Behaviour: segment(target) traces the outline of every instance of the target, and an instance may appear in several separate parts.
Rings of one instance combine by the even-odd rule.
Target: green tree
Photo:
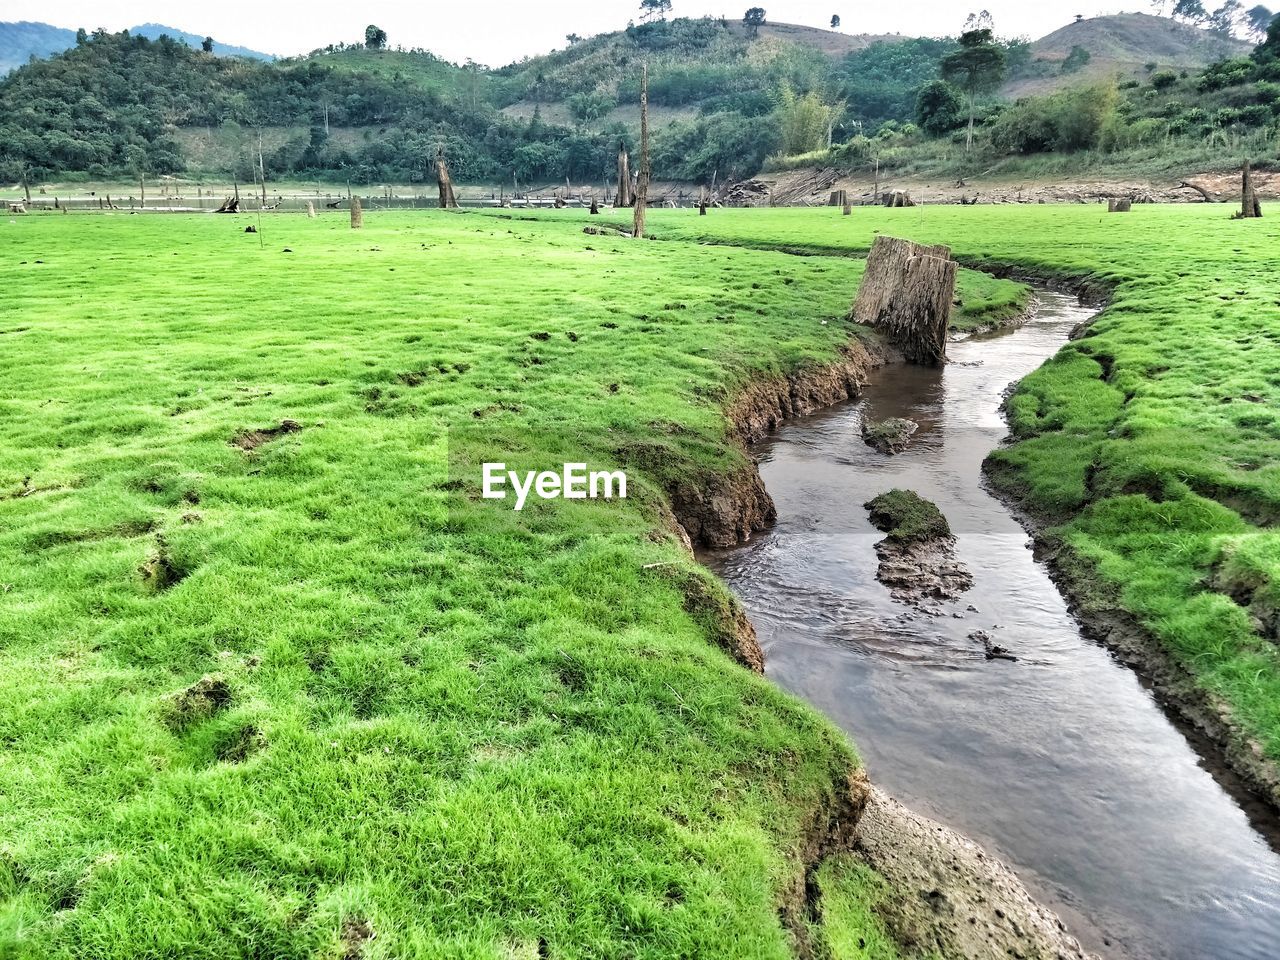
[[[641,0],[640,7],[642,14],[641,20],[650,21],[654,19],[665,20],[667,14],[672,10],[672,0]]]
[[[916,123],[927,133],[934,136],[941,136],[957,128],[963,120],[963,104],[960,96],[952,85],[942,80],[934,80],[922,87],[917,96],[915,107]]]
[[[1268,64],[1280,59],[1280,16],[1276,16],[1270,21],[1264,40],[1252,54],[1253,59],[1260,64]]]
[[[1270,9],[1260,4],[1249,9],[1245,14],[1245,27],[1249,38],[1255,42],[1260,43],[1264,41],[1267,34],[1267,30],[1275,16]]]
[[[88,32],[82,27],[76,31],[75,43],[76,41],[77,46],[82,46],[88,42],[89,38]]]
[[[203,52],[208,53],[212,53],[214,50],[214,41],[212,37],[206,36],[201,45]]]
[[[830,26],[831,30],[835,30],[839,28],[841,24],[841,20],[840,15],[836,14],[831,17]]]
[[[384,49],[387,43],[387,36],[386,32],[374,24],[366,26],[364,43],[365,47],[371,50],[380,50]]]
[[[1172,14],[1173,18],[1195,25],[1205,24],[1210,18],[1201,0],[1177,0],[1173,8]]]
[[[1076,73],[1089,63],[1091,59],[1091,55],[1088,50],[1079,45],[1073,45],[1070,52],[1061,65],[1061,73],[1066,74]]]
[[[968,97],[969,117],[966,139],[966,149],[972,148],[976,111],[976,102],[979,95],[991,92],[998,88],[1004,77],[1006,61],[1005,52],[995,41],[992,27],[980,24],[989,23],[989,15],[985,13],[980,17],[970,16],[969,24],[974,24],[959,37],[960,49],[944,58],[939,66],[942,78],[962,90]]]
[[[782,151],[784,155],[796,155],[820,149],[828,145],[828,136],[840,109],[823,102],[815,91],[798,97],[789,84],[784,84],[780,92],[777,112]]]
[[[753,7],[746,10],[743,20],[744,25],[748,27],[753,38],[758,35],[759,27],[765,25],[766,21],[766,12],[764,8],[760,7]]]

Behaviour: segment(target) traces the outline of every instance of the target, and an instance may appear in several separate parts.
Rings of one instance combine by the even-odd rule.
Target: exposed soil
[[[798,170],[761,175],[754,181],[760,188],[749,196],[743,195],[742,205],[767,206],[778,203],[777,197],[786,197],[786,203],[798,205],[827,205],[832,192],[844,190],[853,205],[875,202],[877,187],[881,195],[897,190],[905,191],[914,202],[959,204],[962,199],[970,203],[976,196],[978,204],[1103,203],[1112,199],[1127,199],[1139,203],[1205,203],[1202,193],[1184,184],[1196,184],[1225,205],[1240,204],[1240,171],[1212,172],[1192,171],[1184,175],[1161,178],[1124,177],[1067,179],[1038,181],[976,176],[960,182],[956,178],[911,176],[899,178],[885,171],[877,182],[870,174],[821,176],[822,171]],[[1280,173],[1263,172],[1254,173],[1255,187],[1263,200],[1280,199]]]
[[[1029,960],[1064,960],[1091,956],[1065,930],[1057,916],[1037,903],[1010,869],[971,841],[911,811],[873,787],[858,823],[854,839],[854,854],[884,878],[898,895],[887,900],[880,908],[886,926],[898,942],[914,953],[973,958],[1020,957]]]
[[[205,676],[186,689],[166,698],[164,716],[170,727],[180,729],[196,722],[207,719],[226,708],[231,699],[231,690],[225,679],[219,673]]]
[[[302,430],[301,424],[291,419],[283,419],[278,426],[256,430],[250,430],[239,433],[229,443],[247,452],[251,452],[259,447],[284,435],[298,432]]]
[[[911,606],[925,608],[933,602],[956,600],[974,584],[971,573],[954,555],[955,538],[948,537],[931,540],[910,542],[902,542],[887,538],[877,543],[875,549],[880,562],[876,578],[886,586],[895,600]]]

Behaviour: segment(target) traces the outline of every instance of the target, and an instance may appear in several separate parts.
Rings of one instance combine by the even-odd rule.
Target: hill
[[[17,22],[0,22],[0,76],[25,64],[33,57],[44,59],[70,49],[76,44],[76,31],[38,22],[21,21]],[[186,44],[194,49],[199,49],[205,35],[198,35],[156,23],[148,23],[129,29],[130,34],[144,36],[152,40],[167,35]],[[219,44],[215,46],[215,53],[224,56],[237,56],[263,60],[275,59],[272,55],[239,46]]]
[[[28,62],[31,57],[46,58],[69,48],[75,44],[75,32],[44,23],[21,21],[17,22],[0,22],[0,76]]]
[[[1025,72],[1006,86],[1005,95],[1012,97],[1047,93],[1081,81],[1115,76],[1144,77],[1152,71],[1147,66],[1154,63],[1159,69],[1198,70],[1218,60],[1248,54],[1253,45],[1219,33],[1200,29],[1171,19],[1139,13],[1127,13],[1087,19],[1069,24],[1030,44],[1030,61]],[[1074,70],[1068,59],[1078,47],[1088,54],[1087,61]]]

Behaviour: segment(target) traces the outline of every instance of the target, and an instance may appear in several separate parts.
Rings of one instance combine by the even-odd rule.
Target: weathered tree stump
[[[1243,164],[1242,171],[1242,206],[1238,218],[1260,218],[1262,215],[1260,203],[1253,181],[1250,163],[1247,159]]]
[[[1115,200],[1110,200],[1108,204],[1108,212],[1115,213],[1126,213],[1131,212],[1131,200],[1127,199],[1117,199]]]
[[[945,246],[924,246],[902,239],[878,235],[868,257],[864,276],[850,315],[856,322],[880,329],[889,341],[900,349],[909,363],[936,367],[945,362],[950,313],[954,297],[957,264],[950,259],[950,249]]]
[[[350,203],[350,221],[352,229],[361,229],[363,222],[362,206],[359,197],[352,197]]]
[[[915,203],[906,191],[900,190],[895,190],[882,195],[882,205],[886,207],[893,208],[914,207]]]
[[[591,202],[589,213],[591,215],[599,215],[600,212],[597,199],[593,195]]]
[[[615,201],[615,208],[631,207],[633,201],[631,186],[632,181],[629,166],[629,156],[624,143],[620,142],[617,165],[618,177],[618,186]]]
[[[845,216],[850,216],[852,213],[852,207],[850,203],[846,202],[843,206],[842,215]]]
[[[838,206],[843,207],[848,205],[847,195],[845,190],[835,190],[831,192],[828,205],[833,207]]]
[[[449,209],[458,207],[445,156],[442,147],[437,149],[436,163],[439,199],[439,205],[441,209]]]
[[[316,219],[316,214],[315,207],[313,201],[308,201],[306,205],[306,214],[308,219]]]

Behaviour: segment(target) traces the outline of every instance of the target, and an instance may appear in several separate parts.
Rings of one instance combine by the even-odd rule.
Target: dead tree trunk
[[[313,201],[307,201],[306,208],[306,214],[308,219],[316,219],[316,214],[315,207]]]
[[[631,207],[633,200],[631,189],[631,176],[629,164],[629,156],[624,144],[620,142],[618,158],[618,184],[614,207],[619,208]]]
[[[1250,163],[1247,159],[1243,164],[1242,171],[1242,204],[1240,218],[1258,218],[1262,216],[1260,204],[1253,181]]]
[[[24,190],[25,200],[26,204],[31,204],[31,190],[28,176],[25,170],[23,170],[22,185]]]
[[[599,215],[600,212],[597,199],[593,195],[591,202],[589,214],[592,215]]]
[[[145,178],[141,175],[139,176],[140,196],[140,208],[145,209],[145,201],[146,197],[145,190]]]
[[[1114,213],[1126,213],[1131,212],[1131,201],[1128,199],[1110,200],[1108,206],[1108,211]]]
[[[842,212],[844,216],[850,216],[852,212],[851,204],[847,202],[843,205],[843,210]]]
[[[641,95],[640,99],[641,113],[641,153],[640,166],[637,184],[633,222],[633,238],[644,238],[645,219],[649,184],[651,174],[649,144],[648,117],[648,70],[646,62],[642,67]]]
[[[439,204],[441,209],[450,209],[458,207],[446,160],[443,152],[443,148],[439,148],[436,157],[436,165],[439,195]]]
[[[263,157],[263,142],[262,135],[260,132],[258,148],[259,172],[259,177],[261,184],[261,208],[266,208],[267,204],[267,195],[265,175],[265,167]]]
[[[1204,187],[1198,184],[1188,181],[1180,181],[1179,187],[1190,189],[1200,194],[1204,202],[1209,203],[1215,203],[1219,202],[1219,198]]]
[[[350,204],[350,221],[352,229],[360,229],[363,223],[362,206],[359,197],[352,197]]]
[[[864,276],[850,315],[856,322],[880,329],[891,343],[901,349],[908,362],[935,367],[945,362],[950,313],[954,296],[957,264],[950,259],[950,249],[945,246],[922,246],[906,240],[878,235],[868,257]]]
[[[700,188],[700,190],[698,206],[699,216],[706,216],[709,200],[709,196],[707,188]]]

